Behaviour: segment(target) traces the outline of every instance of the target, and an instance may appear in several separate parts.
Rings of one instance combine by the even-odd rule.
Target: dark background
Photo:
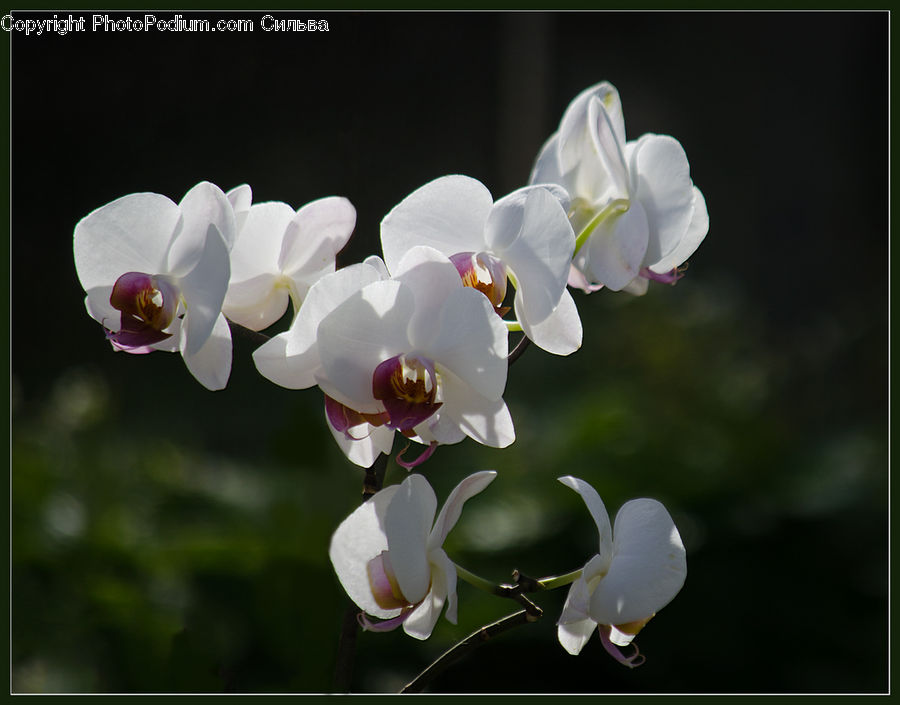
[[[72,229],[88,212],[128,192],[156,191],[177,201],[197,181],[253,186],[254,201],[283,200],[295,207],[331,194],[347,196],[359,211],[356,233],[340,260],[346,264],[378,252],[378,222],[408,192],[445,173],[478,177],[497,198],[526,182],[533,159],[574,95],[604,78],[620,89],[629,139],[654,131],[678,137],[709,206],[711,231],[676,288],[657,285],[642,299],[605,292],[576,296],[586,333],[583,349],[564,360],[532,348],[511,370],[506,394],[519,439],[503,452],[468,442],[440,449],[422,469],[441,500],[464,475],[488,467],[500,471],[492,487],[471,501],[446,546],[455,561],[501,583],[515,567],[535,577],[573,570],[596,551],[596,532],[579,498],[554,479],[570,473],[594,483],[611,513],[632,496],[658,497],[673,513],[689,553],[685,589],[637,637],[648,663],[631,672],[607,657],[595,636],[578,658],[565,654],[554,637],[565,590],[537,596],[545,619],[491,641],[431,685],[439,692],[867,692],[887,690],[887,336],[888,16],[884,13],[344,13],[288,16],[329,20],[328,33],[263,33],[259,14],[227,15],[255,19],[253,33],[102,33],[11,37],[11,410],[11,688],[17,692],[319,692],[329,690],[345,599],[327,561],[327,538],[358,501],[362,473],[343,458],[326,429],[318,391],[283,391],[254,372],[249,342],[238,340],[229,388],[212,394],[193,381],[178,355],[115,355],[85,310],[71,255]],[[518,608],[460,583],[460,625],[442,621],[425,644],[397,632],[359,637],[353,690],[394,691],[469,632]],[[388,484],[406,475],[392,463]]]

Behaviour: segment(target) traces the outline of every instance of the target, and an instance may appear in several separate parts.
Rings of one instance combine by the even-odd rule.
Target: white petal
[[[560,623],[557,629],[559,642],[568,653],[574,655],[578,655],[590,638],[598,624],[589,618],[577,622]]]
[[[337,576],[348,595],[366,613],[384,619],[399,615],[400,609],[387,610],[378,606],[371,591],[367,571],[367,563],[388,548],[387,539],[383,526],[383,517],[386,509],[399,487],[395,485],[383,489],[361,505],[342,522],[332,536],[329,548],[329,556]]]
[[[209,225],[204,247],[193,268],[178,281],[187,310],[184,323],[184,337],[181,348],[187,356],[195,354],[208,338],[217,319],[220,315],[229,280],[229,254],[225,243],[214,225]]]
[[[410,345],[406,336],[408,323],[414,311],[414,301],[410,290],[397,281],[379,281],[368,285],[348,298],[322,320],[318,327],[318,345],[322,367],[317,379],[324,392],[360,413],[371,413],[383,410],[382,406],[375,400],[372,389],[373,373],[378,364],[396,355],[409,351]],[[479,298],[485,299],[480,293],[475,292]]]
[[[400,259],[393,273],[394,279],[400,281],[410,289],[415,300],[415,311],[409,322],[408,333],[410,342],[413,348],[427,348],[436,337],[441,323],[441,311],[448,297],[455,291],[463,288],[462,281],[456,268],[445,255],[431,247],[418,246],[413,248]]]
[[[152,193],[138,193],[125,196],[95,210],[79,222],[75,228],[73,245],[76,270],[83,288],[87,291],[100,286],[112,286],[121,275],[132,270],[153,275],[166,273],[166,254],[180,217],[178,206],[164,196]]]
[[[411,474],[402,482],[385,515],[385,530],[388,540],[389,555],[399,587],[405,598],[413,605],[422,600],[428,592],[431,584],[431,573],[426,547],[437,504],[433,490],[423,475]]]
[[[281,270],[289,275],[310,285],[323,273],[334,270],[335,256],[348,242],[356,223],[356,210],[348,199],[341,197],[328,197],[308,203],[298,210],[285,231],[283,244],[278,261]]]
[[[637,277],[631,281],[631,282],[621,289],[621,291],[637,296],[641,296],[647,293],[649,285],[649,280],[642,277]]]
[[[457,624],[458,610],[458,602],[456,590],[457,578],[457,573],[455,565],[449,558],[443,549],[438,548],[429,554],[435,584],[433,588],[435,593],[445,595],[447,607],[445,618],[453,624]]]
[[[693,254],[707,235],[709,227],[709,218],[705,200],[699,189],[693,186],[694,200],[694,208],[691,221],[687,231],[672,253],[659,262],[649,266],[652,271],[659,273],[665,273],[682,264]]]
[[[445,586],[441,584],[436,584],[434,589],[430,590],[420,604],[403,623],[403,629],[408,635],[420,640],[429,638],[439,617],[445,599],[443,593]]]
[[[603,284],[611,290],[619,291],[638,275],[649,243],[649,229],[648,222],[641,204],[637,201],[632,201],[628,211],[608,217],[595,227],[586,246],[588,250],[588,267],[594,280]]]
[[[682,587],[686,574],[685,550],[679,534],[670,516],[662,504],[653,499],[638,499],[626,503],[617,514],[614,530],[614,544],[613,557],[608,573],[598,585],[591,598],[591,616],[600,624],[623,624],[647,619],[668,603]]]
[[[326,413],[326,425],[340,448],[347,458],[357,466],[367,468],[372,466],[381,453],[389,455],[391,451],[395,432],[386,426],[376,427],[366,423],[353,427],[349,431],[352,437],[348,438],[344,433],[336,430],[328,421]]]
[[[286,352],[289,356],[298,355],[306,351],[316,344],[318,326],[320,322],[338,306],[367,285],[386,278],[386,273],[366,263],[357,263],[344,268],[324,277],[314,284],[307,294],[289,330]]]
[[[480,443],[491,447],[504,448],[515,442],[515,431],[510,413],[503,399],[488,400],[471,387],[449,372],[442,372],[444,403],[438,413],[450,417],[466,435]]]
[[[536,160],[529,179],[529,184],[545,184],[550,183],[565,186],[565,182],[560,167],[558,155],[558,134],[554,133],[547,141],[541,149]]]
[[[289,301],[289,291],[278,275],[266,273],[245,281],[231,283],[228,288],[222,309],[226,316],[234,322],[252,330],[261,331],[276,323],[286,312]]]
[[[276,384],[289,389],[304,389],[316,385],[314,374],[321,367],[316,346],[305,353],[294,356],[287,356],[286,350],[289,333],[286,332],[275,336],[257,348],[252,355],[255,364],[260,374]]]
[[[655,264],[673,252],[686,233],[692,217],[694,198],[693,185],[690,179],[688,160],[679,142],[671,137],[663,135],[644,135],[635,147],[632,157],[633,175],[636,185],[635,196],[644,207],[650,230],[650,238],[643,265]]]
[[[88,290],[85,299],[85,306],[90,316],[109,330],[117,331],[120,327],[121,313],[110,304],[110,297],[113,287],[111,286],[102,286]]]
[[[471,287],[460,287],[447,297],[441,310],[438,335],[424,351],[443,369],[449,370],[483,397],[493,400],[499,400],[505,388],[507,373],[508,332],[506,326],[493,309],[486,296]]]
[[[522,312],[533,324],[540,323],[552,313],[565,289],[575,246],[575,236],[564,209],[557,198],[547,189],[540,187],[526,187],[515,192],[497,202],[491,212],[485,228],[487,246],[514,272],[524,305]]]
[[[556,308],[545,320],[540,323],[533,325],[524,317],[518,316],[520,308],[520,292],[516,291],[515,309],[520,323],[526,336],[542,349],[553,354],[562,355],[568,355],[578,350],[582,345],[583,331],[579,314],[573,298],[568,291],[564,291]]]
[[[238,236],[245,222],[251,206],[252,200],[252,188],[247,184],[242,184],[226,192],[226,197],[234,210],[236,231]]]
[[[181,276],[194,267],[205,246],[205,239],[211,223],[217,228],[226,246],[226,250],[230,251],[236,239],[236,227],[234,210],[224,193],[216,186],[208,182],[201,182],[187,192],[179,205],[182,216],[181,226],[172,242],[167,259],[168,272],[176,276]]]
[[[484,490],[493,480],[496,476],[496,471],[490,470],[475,473],[462,480],[453,490],[442,508],[431,532],[428,542],[429,550],[441,547],[448,534],[456,524],[461,514],[463,504],[469,499]]]
[[[205,342],[196,353],[190,355],[183,352],[184,362],[193,376],[208,389],[215,391],[225,388],[230,374],[232,362],[232,343],[230,329],[224,316],[220,314],[215,320],[213,329]]]
[[[574,490],[582,497],[597,527],[599,536],[599,552],[601,556],[608,557],[611,553],[613,547],[611,526],[608,514],[604,504],[595,489],[588,483],[572,476],[558,477],[560,482]]]
[[[285,231],[295,212],[288,204],[280,202],[267,202],[253,205],[247,214],[245,223],[231,251],[231,260],[232,266],[231,285],[256,278],[262,274],[277,275],[281,273],[278,260]]]
[[[484,249],[484,225],[493,204],[493,199],[487,188],[477,180],[462,175],[452,175],[439,178],[419,188],[394,207],[383,220],[381,226],[381,241],[386,265],[392,273],[404,254],[416,245],[429,245],[449,256],[462,252],[477,252]]]
[[[462,430],[457,422],[451,415],[444,413],[439,409],[434,415],[414,428],[418,440],[426,445],[435,441],[442,445],[451,445],[459,442],[466,438],[466,434]]]

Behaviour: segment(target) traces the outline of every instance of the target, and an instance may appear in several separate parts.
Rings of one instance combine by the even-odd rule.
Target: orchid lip
[[[329,422],[335,430],[352,440],[362,440],[350,434],[350,429],[363,424],[369,424],[377,427],[385,424],[389,419],[388,413],[384,412],[377,414],[364,414],[348,407],[324,394],[326,414]]]
[[[161,275],[151,275],[139,272],[128,272],[117,278],[110,296],[110,304],[121,312],[120,329],[115,332],[107,331],[106,335],[116,349],[135,354],[142,354],[154,351],[152,345],[172,336],[164,331],[176,317],[180,295],[179,289],[168,277]]]
[[[438,377],[433,363],[430,359],[415,355],[398,355],[384,361],[377,366],[373,374],[373,396],[383,403],[389,419],[385,424],[391,429],[407,432],[433,415],[443,403],[436,400],[438,391]]]
[[[501,306],[506,296],[508,276],[506,265],[498,258],[487,252],[461,252],[450,256],[451,262],[455,265],[464,285],[480,291],[488,298],[498,315],[504,315],[510,308]]]

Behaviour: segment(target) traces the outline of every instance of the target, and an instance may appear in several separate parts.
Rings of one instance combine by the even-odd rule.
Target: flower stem
[[[577,253],[590,236],[595,228],[610,216],[627,211],[630,205],[628,199],[615,199],[598,212],[576,237],[575,253]]]
[[[527,610],[522,610],[481,628],[443,654],[412,681],[403,688],[399,693],[419,693],[433,679],[451,665],[486,641],[517,626],[534,622],[538,619],[539,615],[535,616]]]
[[[558,576],[552,576],[540,579],[536,582],[544,589],[554,589],[565,586],[570,584],[582,575],[582,569],[578,569],[578,570]]]

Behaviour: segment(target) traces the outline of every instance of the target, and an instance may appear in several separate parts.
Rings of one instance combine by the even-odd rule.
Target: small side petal
[[[578,655],[590,638],[598,624],[589,618],[580,621],[558,624],[557,631],[559,642],[568,653],[572,655]]]
[[[693,203],[694,208],[691,220],[686,233],[672,253],[657,263],[650,265],[651,270],[658,273],[664,273],[682,265],[694,253],[705,238],[709,229],[709,218],[705,199],[698,188],[693,187],[694,199]]]
[[[313,201],[300,208],[287,225],[278,261],[280,269],[291,277],[310,284],[324,272],[333,271],[336,254],[347,244],[356,224],[356,210],[347,198],[333,196]]]
[[[216,227],[229,252],[234,245],[237,233],[234,210],[224,193],[214,184],[207,182],[201,182],[188,191],[179,205],[182,216],[181,226],[172,242],[167,259],[167,272],[182,277],[195,266],[204,249],[206,236],[211,224]]]
[[[428,539],[428,550],[436,549],[442,546],[448,534],[456,524],[461,514],[462,507],[467,500],[484,490],[496,477],[496,471],[490,470],[475,473],[462,480],[453,490],[442,508]]]
[[[588,267],[594,280],[604,285],[611,290],[619,291],[639,275],[641,264],[647,251],[650,234],[648,222],[643,208],[639,202],[633,200],[628,211],[610,217],[598,224],[594,229],[587,244],[588,252]]]
[[[590,484],[578,478],[571,476],[557,478],[561,483],[574,490],[582,497],[598,529],[600,555],[609,556],[613,547],[612,536],[612,529],[607,510],[598,493]]]
[[[204,248],[194,267],[178,283],[187,308],[185,319],[182,349],[186,355],[194,355],[208,338],[217,319],[220,315],[228,284],[230,272],[229,255],[226,245],[215,225],[209,225]]]
[[[539,347],[548,352],[558,355],[568,355],[578,350],[582,344],[583,334],[582,323],[574,300],[568,291],[564,291],[555,310],[545,319],[541,323],[531,324],[525,316],[518,316],[520,308],[520,292],[516,291],[515,307],[519,321],[526,336]]]
[[[449,372],[442,372],[442,380],[444,396],[444,404],[439,413],[452,419],[455,423],[466,435],[484,445],[497,448],[506,448],[515,441],[515,432],[513,422],[507,406],[503,399],[489,400]]]

